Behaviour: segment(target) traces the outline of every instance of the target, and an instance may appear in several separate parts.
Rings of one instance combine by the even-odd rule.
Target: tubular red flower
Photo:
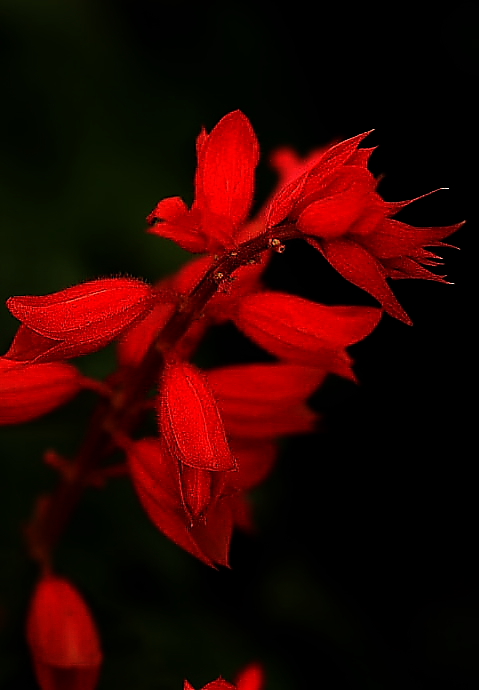
[[[154,291],[150,286],[140,280],[128,278],[107,278],[83,283],[49,295],[12,297],[7,301],[7,305],[13,315],[20,320],[28,331],[22,330],[21,337],[24,341],[20,344],[13,345],[6,357],[19,359],[25,351],[32,350],[35,354],[35,360],[60,359],[82,355],[98,350],[113,340],[138,319],[150,311],[154,301]]]
[[[208,379],[218,403],[227,433],[234,437],[238,437],[264,439],[311,431],[319,418],[305,404],[305,400],[316,390],[324,379],[326,373],[319,369],[304,367],[298,365],[285,363],[271,363],[230,366],[211,370],[207,372]]]
[[[149,232],[174,240],[183,248],[193,252],[213,252],[233,247],[235,234],[248,215],[253,198],[254,186],[254,175],[259,155],[259,148],[256,136],[250,122],[241,111],[234,111],[225,116],[213,129],[209,135],[203,130],[197,140],[198,164],[195,179],[195,201],[190,211],[178,196],[162,200],[148,217],[148,222],[153,225]]]
[[[11,424],[29,421],[49,412],[73,398],[81,389],[83,385],[83,378],[79,371],[72,365],[65,363],[55,363],[24,365],[0,357],[0,424]]]
[[[416,228],[390,218],[411,202],[385,202],[376,191],[377,182],[367,168],[369,157],[373,149],[356,149],[366,134],[363,134],[329,148],[319,158],[316,152],[300,164],[292,156],[283,158],[280,170],[284,181],[266,211],[267,227],[271,228],[284,220],[295,223],[297,227],[343,277],[375,297],[390,315],[408,324],[412,323],[386,282],[387,278],[420,278],[444,282],[444,276],[439,276],[424,267],[438,265],[440,257],[426,250],[426,246],[447,246],[441,240],[456,231],[463,224],[434,228]]]
[[[193,519],[185,507],[185,503],[180,484],[180,473],[177,462],[168,452],[158,439],[149,438],[129,443],[125,449],[127,453],[133,482],[141,503],[152,521],[160,531],[182,548],[210,566],[220,565],[228,566],[230,543],[234,525],[241,523],[242,513],[242,499],[238,492],[230,492],[226,495],[215,496],[215,500],[209,505],[200,519]]]
[[[27,621],[27,637],[33,659],[38,682],[43,690],[93,690],[97,686],[102,658],[99,637],[92,617],[88,608],[79,593],[66,579],[55,576],[47,576],[40,581],[33,595]]]
[[[327,306],[285,293],[265,291],[246,297],[241,304],[234,319],[239,328],[255,342],[273,354],[287,361],[308,366],[317,367],[324,371],[355,380],[351,367],[352,361],[346,352],[345,347],[363,339],[375,328],[381,317],[381,309],[369,307]]]

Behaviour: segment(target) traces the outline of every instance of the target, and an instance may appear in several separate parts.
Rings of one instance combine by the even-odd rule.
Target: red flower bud
[[[154,294],[151,286],[137,279],[123,278],[111,278],[91,281],[46,296],[24,296],[12,297],[7,301],[7,305],[13,315],[20,320],[36,340],[45,340],[44,344],[35,343],[35,347],[28,342],[30,348],[40,347],[40,351],[35,355],[37,359],[48,353],[48,358],[63,359],[93,352],[108,344],[136,320],[150,311]],[[20,359],[19,351],[28,349],[24,343],[21,347],[12,345],[14,353],[10,358]],[[23,340],[26,332],[23,328]]]
[[[223,423],[213,394],[205,376],[193,365],[183,362],[169,364],[165,367],[159,401],[159,426],[168,447],[170,454],[180,462],[200,470],[225,471],[236,469],[236,463],[227,442]]]
[[[92,617],[85,603],[77,591],[66,579],[55,576],[47,576],[40,581],[35,590],[31,604],[27,622],[27,637],[33,658],[37,680],[43,690],[93,690],[97,685],[102,659],[99,637]]]
[[[72,365],[60,362],[41,364],[23,365],[4,358],[0,358],[0,424],[10,424],[26,422],[47,413],[66,402],[80,391],[82,387],[82,374]]]

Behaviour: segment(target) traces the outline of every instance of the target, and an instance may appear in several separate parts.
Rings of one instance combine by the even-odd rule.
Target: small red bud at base
[[[83,600],[75,588],[64,578],[53,576],[47,576],[38,584],[33,596],[27,622],[27,638],[33,659],[37,680],[42,690],[94,690],[97,686],[102,660],[99,637],[92,616]]]

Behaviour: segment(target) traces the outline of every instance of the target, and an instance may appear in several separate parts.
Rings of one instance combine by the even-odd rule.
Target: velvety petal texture
[[[46,576],[37,584],[30,606],[27,622],[27,637],[34,663],[37,680],[42,690],[94,690],[97,686],[102,660],[102,655],[99,637],[91,614],[82,597],[68,580],[55,576]]]
[[[235,317],[235,322],[242,331],[255,342],[276,356],[290,362],[319,368],[325,372],[334,373],[354,380],[354,375],[351,368],[352,360],[346,352],[345,347],[363,339],[375,328],[381,317],[381,309],[369,307],[327,306],[285,293],[264,291],[247,297],[242,302]]]
[[[10,298],[6,303],[9,309],[36,338],[38,349],[36,360],[53,350],[57,359],[82,355],[98,350],[113,340],[138,319],[150,311],[154,301],[154,292],[149,285],[137,279],[125,278],[108,278],[88,282],[45,296],[22,296]],[[19,348],[17,343],[15,358],[19,358]],[[42,338],[44,345],[39,346]],[[23,331],[24,340],[27,333]]]
[[[236,469],[236,463],[228,444],[223,424],[216,401],[206,378],[195,366],[185,362],[175,362],[166,366],[162,377],[158,411],[159,415],[159,429],[168,447],[170,454],[182,463],[201,470],[226,471]]]
[[[176,196],[161,201],[147,219],[151,233],[173,240],[182,247],[192,252],[217,252],[235,246],[235,236],[250,211],[254,192],[254,177],[259,155],[259,145],[253,129],[248,119],[240,110],[227,114],[208,135],[203,129],[197,141],[197,152],[198,162],[195,180],[195,199],[191,209],[187,208],[183,201]]]
[[[4,358],[0,358],[0,424],[11,424],[27,422],[49,412],[59,406],[67,402],[79,392],[83,385],[83,377],[75,367],[69,364],[60,362],[41,364],[23,365]]]

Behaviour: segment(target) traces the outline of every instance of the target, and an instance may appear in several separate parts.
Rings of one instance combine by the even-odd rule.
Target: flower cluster
[[[91,619],[79,595],[68,582],[51,575],[52,551],[81,487],[99,481],[111,451],[120,447],[126,455],[128,471],[144,510],[162,533],[209,566],[228,565],[231,538],[235,525],[249,530],[253,522],[246,493],[264,479],[274,466],[280,436],[310,432],[317,424],[318,415],[308,407],[308,399],[330,373],[355,381],[353,362],[346,348],[372,333],[384,311],[408,324],[410,320],[386,280],[410,277],[445,281],[430,270],[440,258],[425,247],[445,246],[442,240],[460,227],[414,228],[392,217],[409,202],[386,202],[378,195],[377,182],[367,167],[372,148],[359,148],[368,132],[324,149],[301,161],[291,151],[275,156],[281,182],[266,206],[250,219],[259,146],[249,120],[239,110],[226,115],[209,134],[203,130],[198,137],[194,201],[190,209],[179,196],[162,200],[148,217],[149,233],[172,240],[188,251],[198,254],[176,274],[152,286],[135,278],[103,278],[70,287],[50,295],[11,297],[6,305],[21,324],[8,352],[0,360],[0,424],[27,422],[62,405],[86,387],[103,396],[84,447],[72,461],[50,454],[45,458],[67,477],[58,493],[44,498],[28,531],[30,551],[46,572],[35,594],[29,618],[28,636],[41,686],[46,690],[68,687],[94,688],[102,656]],[[284,251],[284,241],[301,237],[317,249],[341,275],[373,296],[382,307],[321,305],[287,293],[271,291],[261,281],[271,253]],[[268,363],[240,364],[202,370],[191,360],[209,327],[228,320],[271,356]],[[83,376],[70,360],[96,351],[117,340],[118,370],[103,382]],[[138,438],[139,423],[154,407],[157,433]],[[253,672],[237,681],[237,690],[259,690],[261,682]],[[204,687],[210,690],[231,690],[235,687],[220,678]],[[57,642],[67,624],[72,625],[66,645]]]

